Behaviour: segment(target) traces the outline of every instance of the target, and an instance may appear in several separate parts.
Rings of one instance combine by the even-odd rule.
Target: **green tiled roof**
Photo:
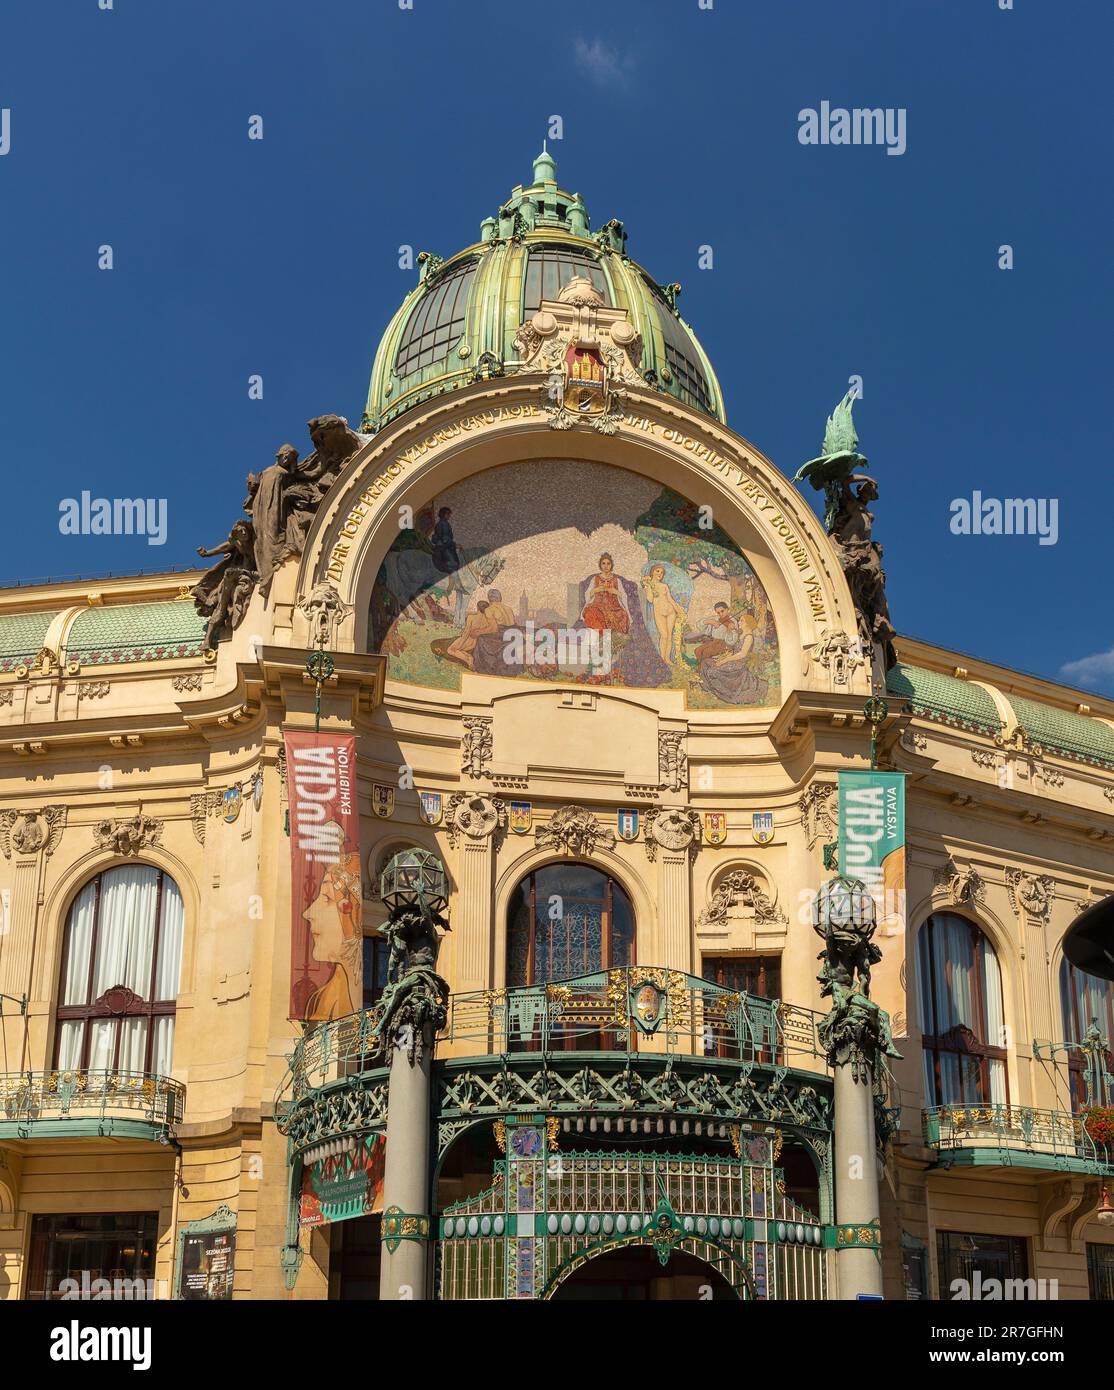
[[[205,620],[196,612],[192,600],[93,606],[81,613],[72,624],[66,644],[66,657],[84,665],[115,664],[197,656],[202,655]]]
[[[1114,767],[1114,729],[1099,720],[1016,696],[1008,696],[1009,701],[1028,740],[1050,751],[1106,767]]]
[[[0,672],[10,672],[18,666],[39,653],[43,646],[47,630],[57,615],[57,611],[40,611],[0,616]]]
[[[904,698],[911,713],[960,727],[994,735],[1002,729],[1003,723],[989,694],[979,685],[940,673],[899,663],[887,673],[887,690],[892,694]]]

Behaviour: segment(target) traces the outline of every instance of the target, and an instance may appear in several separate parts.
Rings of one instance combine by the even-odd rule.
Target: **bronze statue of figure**
[[[436,971],[439,943],[438,931],[449,931],[447,919],[439,913],[414,906],[395,908],[380,929],[390,945],[386,984],[380,1002],[381,1016],[379,1028],[380,1050],[387,1055],[396,1042],[406,1048],[410,1062],[421,1060],[429,1043],[446,1022],[449,986]]]
[[[196,551],[203,559],[219,555],[225,557],[204,575],[192,591],[196,610],[208,619],[204,642],[206,649],[215,649],[221,631],[226,625],[230,631],[238,627],[246,613],[257,579],[255,551],[255,533],[250,522],[239,520],[234,524],[226,541],[210,550],[199,546]]]
[[[855,393],[848,391],[827,421],[821,455],[802,465],[793,481],[808,479],[813,487],[825,491],[825,525],[846,578],[857,615],[860,641],[869,660],[878,652],[884,672],[896,665],[895,635],[885,594],[885,574],[881,566],[882,546],[872,538],[874,516],[869,505],[879,497],[878,485],[870,475],[860,471],[868,462],[858,451],[858,438],[851,415]]]

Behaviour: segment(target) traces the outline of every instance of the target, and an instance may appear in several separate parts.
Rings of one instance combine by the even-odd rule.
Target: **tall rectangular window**
[[[987,1280],[1027,1279],[1028,1275],[1027,1247],[1024,1238],[988,1234],[941,1231],[937,1233],[937,1252],[940,1299],[946,1301],[956,1297],[951,1285],[956,1281],[966,1281],[968,1298],[976,1282],[985,1285]]]
[[[1087,1262],[1090,1299],[1096,1301],[1114,1301],[1114,1244],[1087,1243]]]
[[[88,1288],[90,1297],[98,1291],[92,1287],[98,1280],[109,1280],[114,1298],[147,1298],[152,1291],[145,1282],[154,1278],[158,1225],[157,1213],[84,1213],[76,1214],[34,1215],[32,1223],[29,1266],[24,1297],[28,1300],[57,1300],[70,1291],[80,1296]],[[142,1280],[142,1289],[135,1283]]]

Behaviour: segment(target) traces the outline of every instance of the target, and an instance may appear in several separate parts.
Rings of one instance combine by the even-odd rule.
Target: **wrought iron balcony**
[[[451,994],[448,1019],[437,1041],[438,1058],[581,1052],[709,1059],[826,1071],[817,1030],[821,1015],[812,1010],[727,989],[697,977],[658,967],[636,965],[526,988]],[[296,1043],[283,1093],[296,1102],[310,1091],[341,1077],[359,1075],[386,1064],[379,1046],[380,1008],[374,1007],[322,1025]]]
[[[830,1126],[831,1083],[816,1029],[821,1015],[777,1001],[726,990],[705,980],[656,967],[628,967],[525,989],[460,993],[450,997],[447,1022],[438,1039],[434,1076],[434,1103],[440,1143],[479,1117],[528,1110],[551,1115],[596,1115],[605,1133],[671,1132],[675,1116],[678,1133],[725,1133],[742,1119],[823,1132]],[[275,1101],[275,1120],[295,1152],[305,1152],[354,1134],[382,1128],[386,1119],[388,1060],[379,1047],[380,1009],[374,1008],[319,1026],[297,1043]]]
[[[37,1137],[106,1136],[166,1139],[183,1116],[185,1089],[181,1083],[160,1075],[112,1070],[56,1070],[0,1074],[0,1139],[27,1139]]]
[[[1001,1104],[939,1106],[923,1111],[923,1131],[926,1145],[940,1151],[944,1166],[959,1164],[1044,1168],[1072,1171],[1114,1173],[1114,1155],[1108,1147],[1097,1144],[1086,1129],[1081,1116],[1062,1111]]]

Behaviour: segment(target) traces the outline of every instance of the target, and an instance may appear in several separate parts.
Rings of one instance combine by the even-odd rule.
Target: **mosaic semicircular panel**
[[[713,709],[778,705],[780,693],[779,649],[774,618],[766,593],[743,553],[704,510],[661,484],[604,464],[563,460],[511,463],[475,476],[441,493],[394,542],[377,575],[369,611],[373,648],[388,656],[388,678],[438,689],[460,690],[462,672],[585,685],[683,690],[690,708]]]

